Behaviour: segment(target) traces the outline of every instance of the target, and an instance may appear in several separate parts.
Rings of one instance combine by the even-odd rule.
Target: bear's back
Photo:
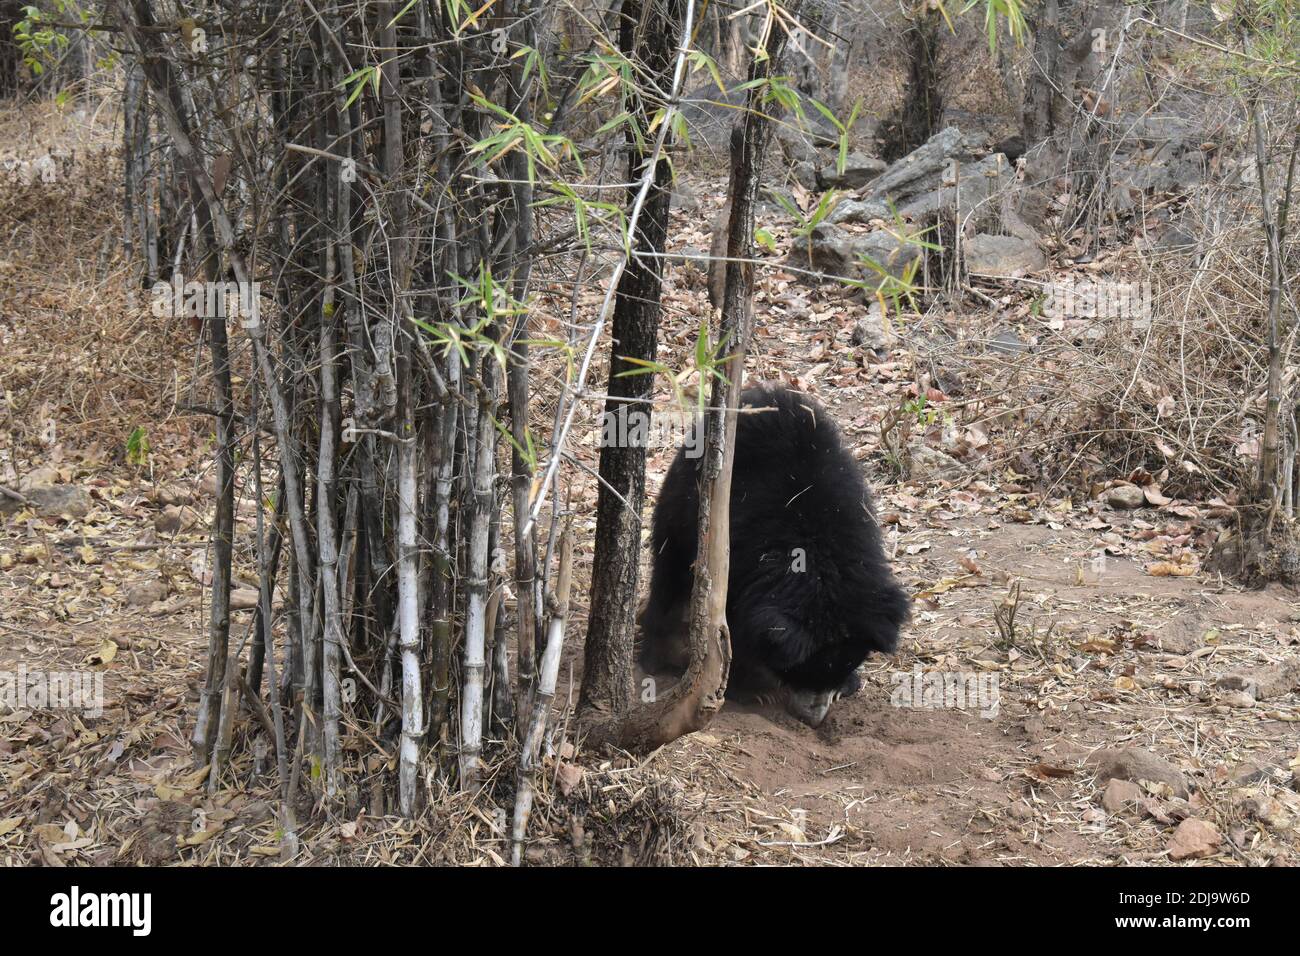
[[[736,457],[732,486],[732,515],[746,525],[754,525],[753,535],[760,539],[765,526],[772,546],[787,544],[839,551],[839,545],[862,548],[875,526],[869,511],[869,498],[856,462],[843,446],[838,429],[829,413],[811,397],[779,386],[759,386],[745,390],[742,397],[743,412],[737,422]],[[733,540],[740,529],[747,536],[749,530],[732,527]]]

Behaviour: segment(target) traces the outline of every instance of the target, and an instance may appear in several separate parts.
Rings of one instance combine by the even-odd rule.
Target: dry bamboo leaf
[[[84,659],[84,663],[89,666],[107,665],[115,659],[118,649],[118,645],[110,639],[103,639],[98,649],[90,654]]]
[[[218,825],[218,826],[193,833],[185,837],[179,838],[178,843],[185,846],[197,846],[205,842],[223,830],[224,826]]]

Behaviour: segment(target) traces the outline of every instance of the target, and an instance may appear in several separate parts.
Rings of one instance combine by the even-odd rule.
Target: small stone
[[[1222,696],[1221,700],[1226,706],[1237,709],[1249,709],[1256,706],[1256,700],[1251,694],[1245,691],[1233,691]]]
[[[149,581],[135,586],[128,591],[126,596],[129,604],[139,607],[148,606],[164,599],[168,592],[167,586],[162,581]]]
[[[1228,774],[1227,778],[1230,784],[1239,787],[1247,786],[1261,782],[1269,778],[1272,774],[1268,768],[1257,763],[1248,761],[1237,766]]]
[[[154,521],[155,530],[161,534],[174,534],[180,531],[186,524],[186,516],[182,508],[176,505],[167,505]]]
[[[1097,765],[1097,775],[1099,780],[1107,781],[1114,778],[1137,782],[1144,780],[1167,784],[1175,796],[1186,798],[1189,792],[1184,775],[1170,763],[1150,752],[1131,747],[1120,750],[1101,750],[1092,759]]]
[[[898,335],[886,326],[884,319],[878,312],[874,312],[856,324],[851,334],[850,340],[852,344],[878,352],[886,352],[896,345],[899,339]]]
[[[908,479],[919,481],[954,480],[964,474],[964,466],[952,457],[917,440],[908,446]]]
[[[1191,620],[1184,614],[1169,621],[1161,628],[1158,635],[1161,648],[1173,654],[1185,655],[1204,646],[1205,627],[1199,622]]]
[[[1237,807],[1242,813],[1273,829],[1281,829],[1289,823],[1289,816],[1282,802],[1254,791],[1245,791],[1236,801]]]
[[[812,162],[804,160],[794,163],[791,169],[791,177],[793,181],[810,190],[818,189],[816,167]]]
[[[994,276],[1016,276],[1040,271],[1047,266],[1046,257],[1036,243],[1019,237],[987,234],[977,234],[967,241],[964,246],[967,268],[971,273]]]
[[[1124,808],[1126,804],[1137,802],[1143,795],[1140,787],[1132,782],[1116,778],[1111,778],[1108,783],[1101,800],[1102,807],[1109,812],[1114,813]]]
[[[1134,485],[1119,485],[1105,491],[1104,498],[1107,505],[1114,509],[1133,509],[1144,507],[1146,503],[1145,496],[1141,488]]]
[[[1004,354],[1015,354],[1029,352],[1032,348],[1031,344],[1023,340],[1013,329],[1003,329],[990,339],[987,344],[987,350]]]
[[[1008,808],[1009,814],[1014,818],[1020,820],[1028,820],[1033,818],[1034,814],[1032,808],[1022,801],[1017,801]]]
[[[1208,857],[1214,854],[1224,840],[1214,824],[1195,818],[1188,818],[1178,825],[1170,842],[1168,851],[1170,859],[1175,861]]]
[[[874,298],[874,291],[882,282],[881,275],[861,264],[866,256],[895,278],[903,278],[911,262],[921,257],[921,248],[897,236],[897,231],[883,228],[864,233],[851,232],[825,221],[813,229],[807,239],[792,243],[788,260],[794,266],[843,277],[860,277],[865,280],[863,289],[869,299]]]

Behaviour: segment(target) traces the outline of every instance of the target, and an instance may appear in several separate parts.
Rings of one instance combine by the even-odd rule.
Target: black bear
[[[909,598],[890,573],[867,486],[828,412],[808,395],[775,384],[745,389],[737,422],[730,510],[730,564],[726,612],[734,657],[726,694],[735,699],[781,696],[790,712],[813,727],[820,725],[834,700],[858,690],[857,668],[872,651],[892,652],[909,611]],[[697,552],[698,479],[702,462],[702,443],[691,443],[679,451],[666,476],[654,514],[652,539],[653,563],[648,603],[641,616],[642,664],[648,672],[687,664],[686,619]],[[701,449],[699,457],[687,457],[686,448]]]

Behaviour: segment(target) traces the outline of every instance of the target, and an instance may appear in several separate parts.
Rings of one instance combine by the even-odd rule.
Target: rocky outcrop
[[[792,248],[791,259],[794,264],[833,276],[854,278],[865,272],[861,265],[862,258],[869,258],[896,277],[901,277],[908,263],[920,256],[921,250],[918,246],[906,243],[893,233],[883,229],[866,232],[856,232],[828,225],[815,227],[809,239],[797,241]]]
[[[838,181],[866,181],[857,195],[841,199],[827,218],[807,239],[795,242],[791,254],[792,264],[822,273],[844,277],[875,276],[875,270],[861,266],[866,257],[895,277],[902,277],[909,264],[924,254],[920,245],[906,241],[894,222],[898,216],[922,230],[944,211],[951,210],[971,221],[973,213],[986,211],[990,222],[998,220],[1003,203],[999,199],[1014,186],[1014,169],[1002,154],[980,155],[987,147],[985,136],[966,136],[961,130],[949,126],[913,152],[888,166],[859,154],[852,155]],[[976,237],[974,260],[997,275],[1040,270],[1046,264],[1032,229],[1017,217],[1015,235]],[[855,229],[854,225],[873,225],[877,228]],[[828,181],[825,170],[818,179]]]
[[[1013,169],[1002,154],[995,154],[979,159],[962,161],[959,141],[958,148],[948,152],[932,151],[922,156],[913,167],[908,165],[910,156],[900,160],[872,181],[861,198],[842,201],[827,219],[832,223],[869,222],[873,219],[892,220],[894,210],[905,219],[917,221],[932,217],[942,209],[956,209],[963,218],[989,203],[992,197],[1012,184],[1014,177]],[[916,156],[936,142],[941,133],[911,156]]]

